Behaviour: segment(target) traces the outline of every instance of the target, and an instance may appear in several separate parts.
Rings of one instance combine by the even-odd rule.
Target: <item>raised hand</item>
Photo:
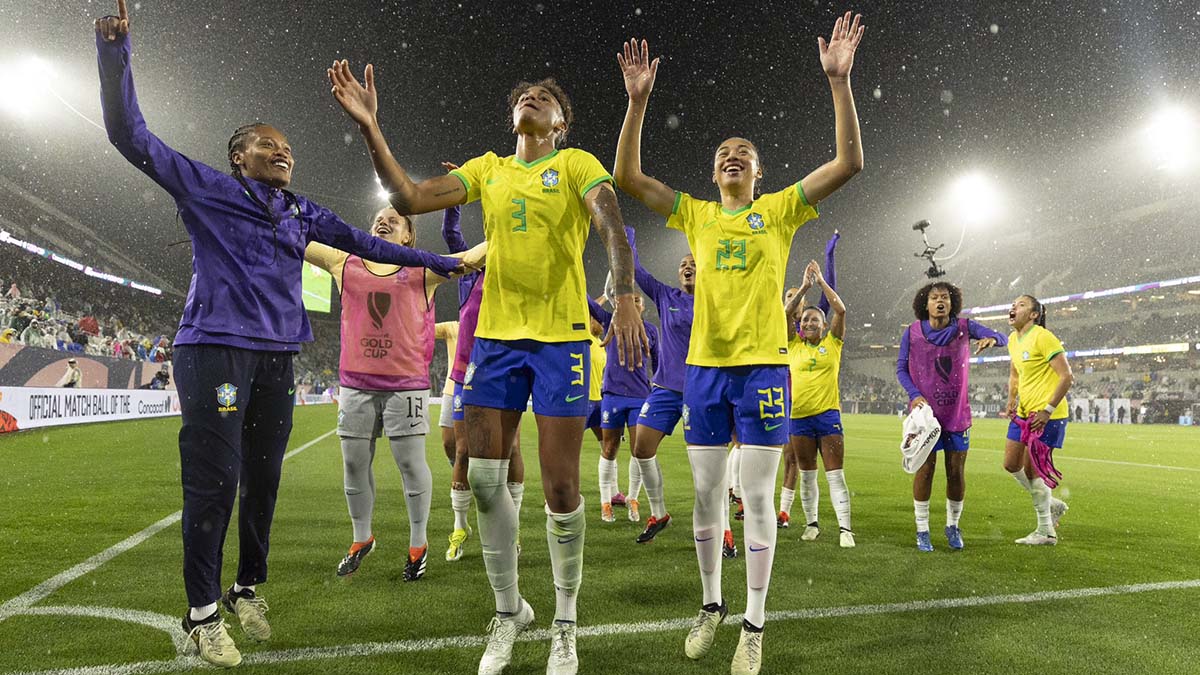
[[[974,353],[977,356],[987,349],[996,345],[997,341],[993,338],[985,338],[976,342],[976,349]]]
[[[823,70],[830,79],[843,79],[848,78],[852,68],[854,55],[865,30],[865,26],[860,26],[861,14],[855,15],[851,24],[851,12],[847,11],[844,16],[837,19],[834,26],[828,44],[822,37],[818,37],[820,59]]]
[[[630,99],[639,102],[644,102],[648,99],[653,87],[660,58],[650,60],[647,40],[642,40],[640,46],[636,39],[631,39],[623,45],[623,52],[617,55],[618,62],[621,68],[626,89]]]
[[[820,285],[823,279],[819,263],[812,259],[805,269],[805,283],[809,285],[809,286]]]
[[[352,73],[346,60],[334,61],[331,68],[327,69],[327,75],[332,86],[331,93],[348,115],[358,124],[364,127],[374,123],[378,107],[377,94],[374,82],[373,66],[369,64],[364,68],[364,85],[359,83]]]
[[[441,166],[449,172],[460,168],[457,164],[447,161],[441,161]]]
[[[618,347],[618,359],[621,366],[631,371],[642,367],[644,359],[650,356],[649,339],[645,330],[645,325],[635,306],[632,293],[613,298],[614,311],[608,332],[600,345],[606,346],[612,339],[616,338]]]
[[[118,16],[106,16],[95,20],[94,23],[96,32],[102,36],[105,41],[113,41],[128,34],[129,32],[129,18],[125,0],[118,0]]]

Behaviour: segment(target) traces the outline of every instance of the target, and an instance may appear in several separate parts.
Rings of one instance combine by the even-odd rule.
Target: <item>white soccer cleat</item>
[[[816,540],[820,533],[820,527],[815,523],[810,523],[805,526],[803,533],[800,537],[802,541],[810,542]]]
[[[578,671],[578,661],[576,649],[576,624],[572,622],[560,622],[556,621],[554,625],[549,659],[547,665],[547,675],[575,675]]]
[[[640,522],[640,517],[639,504],[637,499],[632,498],[628,498],[626,503],[628,520],[631,522]]]
[[[1057,540],[1056,536],[1050,535],[1035,530],[1035,531],[1024,537],[1015,540],[1016,544],[1035,546],[1053,546],[1057,544]]]
[[[729,611],[724,603],[712,610],[702,608],[694,622],[685,641],[685,654],[689,659],[697,660],[705,656],[713,644],[717,628]]]
[[[184,628],[188,629],[188,637],[198,652],[201,659],[213,665],[226,668],[238,666],[242,661],[242,657],[234,642],[227,632],[228,624],[221,619],[200,624],[192,624],[185,617]]]
[[[839,542],[841,548],[854,548],[856,545],[854,535],[852,531],[844,529],[840,531],[840,538]]]
[[[1063,501],[1056,498],[1052,498],[1051,503],[1051,512],[1052,522],[1056,530],[1062,517],[1066,514],[1070,507]]]
[[[760,672],[762,657],[762,643],[763,635],[762,631],[752,631],[743,626],[738,645],[731,663],[730,675],[756,675]]]
[[[508,617],[494,616],[488,627],[488,642],[478,668],[478,675],[500,675],[511,661],[513,645],[518,635],[529,627],[534,620],[534,613],[530,605],[522,598],[520,611]]]

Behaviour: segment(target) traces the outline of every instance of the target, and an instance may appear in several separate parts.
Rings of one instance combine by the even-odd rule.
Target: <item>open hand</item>
[[[976,346],[975,355],[978,355],[987,349],[996,345],[997,343],[994,338],[985,338],[976,342]]]
[[[351,72],[347,60],[334,61],[331,68],[327,69],[327,75],[332,86],[331,93],[348,115],[360,126],[367,126],[374,123],[378,108],[377,94],[374,81],[373,65],[369,64],[364,69],[364,84],[360,84]]]
[[[653,88],[660,59],[650,59],[647,41],[643,39],[639,45],[637,39],[630,39],[623,47],[623,52],[617,55],[618,62],[621,68],[627,92],[631,100],[639,102],[646,102]]]
[[[823,70],[830,79],[843,79],[848,78],[852,68],[855,53],[865,30],[865,26],[860,26],[861,14],[855,15],[851,24],[851,12],[847,11],[844,16],[837,19],[834,26],[828,44],[822,37],[818,38],[820,60]]]

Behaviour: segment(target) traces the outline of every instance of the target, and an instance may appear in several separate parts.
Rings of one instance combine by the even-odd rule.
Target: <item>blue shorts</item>
[[[817,439],[827,436],[844,436],[841,421],[840,410],[831,409],[816,415],[800,418],[791,418],[790,423],[790,436],[805,437]]]
[[[1053,420],[1049,420],[1042,431],[1041,440],[1050,447],[1056,449],[1062,449],[1068,418]],[[1017,442],[1021,442],[1021,430],[1014,420],[1010,422],[1007,434],[1007,439]]]
[[[588,389],[590,364],[588,341],[545,343],[529,339],[513,340],[495,340],[477,337],[464,379],[462,396],[464,405],[510,410],[525,410],[532,393],[534,414],[561,417],[587,417],[589,410]]]
[[[790,395],[788,367],[781,365],[714,367],[688,365],[683,397],[684,403],[682,414],[685,442],[690,445],[718,446],[730,443],[734,429],[741,444],[783,447],[788,441],[788,418]]]
[[[455,382],[453,391],[452,410],[452,419],[455,421],[465,421],[463,403],[464,384]]]
[[[636,425],[636,416],[645,402],[644,398],[622,396],[605,393],[601,402],[601,429],[622,429]]]
[[[939,450],[947,450],[951,452],[966,452],[971,446],[971,429],[964,431],[943,431],[941,436],[938,437],[937,443],[934,443],[932,452],[936,452]]]
[[[589,401],[589,412],[585,428],[590,429],[594,429],[600,427],[601,423],[601,401],[597,400]]]
[[[672,390],[655,386],[641,408],[637,421],[638,425],[654,429],[666,435],[672,435],[675,427],[681,418],[683,409],[683,394]]]

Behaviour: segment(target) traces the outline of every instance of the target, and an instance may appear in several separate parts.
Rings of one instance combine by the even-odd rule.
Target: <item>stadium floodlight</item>
[[[955,211],[955,215],[966,225],[981,225],[989,223],[1001,215],[1003,208],[1001,193],[993,181],[981,172],[972,172],[959,177],[951,186],[949,193],[951,204]]]
[[[1159,168],[1173,173],[1181,171],[1193,164],[1197,150],[1197,125],[1193,115],[1184,108],[1177,106],[1168,106],[1157,112],[1151,119],[1144,132],[1146,146],[1151,158]]]
[[[0,91],[5,92],[0,98],[0,108],[19,117],[28,118],[41,109],[51,96],[49,85],[54,73],[49,64],[40,58],[29,56],[15,63],[0,66]]]

